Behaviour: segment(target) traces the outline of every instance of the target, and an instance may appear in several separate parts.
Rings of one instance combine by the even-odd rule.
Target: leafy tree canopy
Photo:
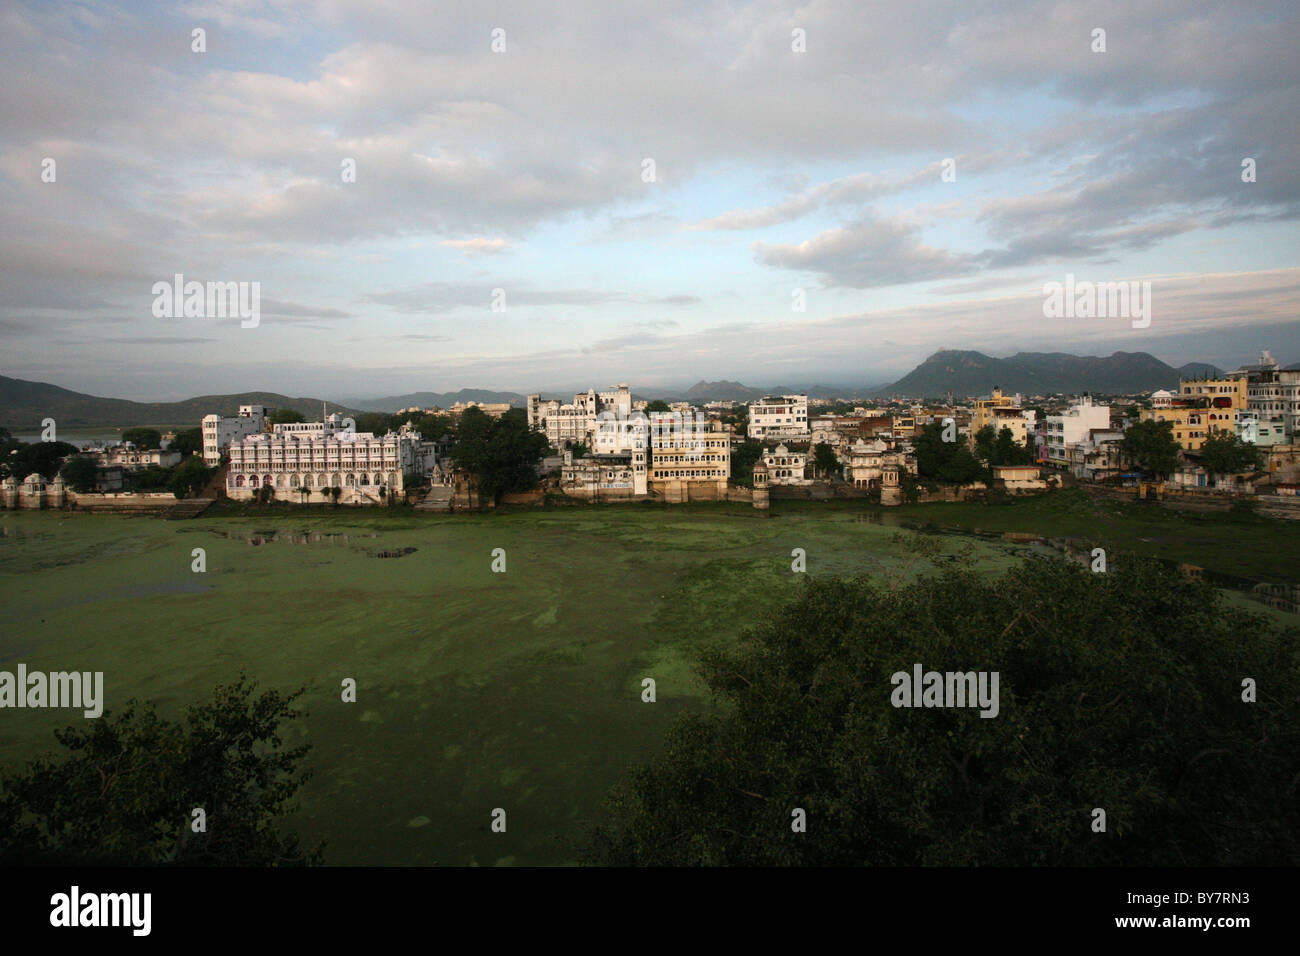
[[[123,443],[131,443],[140,449],[156,449],[161,447],[161,433],[158,429],[139,427],[124,429],[120,438]]]
[[[202,428],[194,428],[177,432],[175,437],[169,445],[169,450],[176,451],[187,457],[194,454],[200,454],[203,449]]]
[[[476,476],[480,495],[496,499],[502,494],[529,490],[538,484],[536,462],[545,455],[549,447],[544,435],[529,428],[525,410],[514,407],[498,418],[492,418],[476,407],[470,407],[461,414],[452,456],[457,466]]]
[[[1210,436],[1205,442],[1200,450],[1200,457],[1207,471],[1215,475],[1227,475],[1255,471],[1263,466],[1262,454],[1255,445],[1245,442],[1233,433],[1219,432]]]
[[[839,471],[841,465],[833,447],[829,444],[824,442],[819,442],[814,447],[813,461],[816,471],[828,476]]]
[[[710,715],[684,718],[672,729],[662,758],[632,773],[610,797],[611,817],[596,828],[586,852],[587,863],[656,865],[1294,865],[1300,858],[1300,823],[1295,809],[1300,747],[1300,631],[1225,604],[1213,588],[1166,566],[1113,558],[1109,574],[1057,560],[1029,560],[996,578],[958,563],[917,579],[816,580],[734,649],[705,654],[702,675],[724,705]],[[998,672],[999,713],[984,719],[976,708],[895,708],[893,674],[912,674],[915,663],[939,672]],[[1258,701],[1243,703],[1242,680],[1258,680]],[[792,833],[792,809],[807,811],[806,833]],[[1092,832],[1093,808],[1106,810],[1106,833]]]
[[[1172,421],[1150,419],[1129,424],[1120,443],[1121,455],[1128,461],[1147,474],[1166,478],[1177,468],[1179,457],[1179,445],[1174,436]]]
[[[67,442],[56,441],[50,442],[38,441],[30,443],[19,443],[0,465],[17,479],[21,481],[34,472],[42,475],[47,481],[52,480],[59,471],[64,460],[69,456],[78,452],[77,447]]]
[[[66,485],[72,490],[79,493],[90,493],[95,491],[97,483],[98,468],[94,460],[86,457],[77,456],[69,459],[60,472]]]
[[[192,457],[184,461],[176,467],[168,484],[168,489],[178,498],[196,497],[203,489],[211,477],[213,470],[206,467],[201,459]]]
[[[54,733],[65,752],[44,756],[0,780],[0,861],[6,864],[283,866],[320,863],[321,849],[304,850],[297,838],[279,833],[280,820],[293,808],[293,799],[310,774],[300,766],[310,746],[284,747],[281,724],[300,715],[292,706],[303,690],[286,695],[273,690],[254,696],[255,686],[242,675],[235,683],[216,687],[211,701],[191,706],[183,723],[160,718],[153,706],[132,701],[122,710]],[[193,808],[204,808],[207,832],[192,832]]]
[[[267,420],[272,424],[287,424],[302,423],[306,420],[302,413],[292,408],[279,408],[271,411]]]
[[[944,426],[942,422],[933,422],[924,426],[913,442],[917,457],[918,472],[922,476],[960,484],[981,480],[987,477],[984,467],[963,440],[943,441]]]

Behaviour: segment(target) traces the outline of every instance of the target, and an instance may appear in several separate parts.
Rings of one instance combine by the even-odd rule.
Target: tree
[[[305,502],[306,497],[310,494],[310,488],[305,484],[301,484],[297,489],[300,496],[300,504]]]
[[[670,733],[661,757],[619,783],[584,855],[587,862],[621,865],[1287,865],[1300,858],[1300,831],[1293,797],[1300,764],[1300,630],[1227,604],[1213,587],[1159,563],[1112,555],[1112,573],[1098,574],[1062,560],[1029,560],[996,577],[957,562],[908,581],[901,572],[889,577],[808,581],[794,601],[743,637],[740,647],[705,654],[701,674],[722,706],[707,714],[682,718]],[[984,719],[975,707],[895,707],[918,662],[924,671],[999,674],[998,716]],[[1243,703],[1243,677],[1259,675],[1258,700]],[[807,811],[806,833],[792,833],[792,807]],[[1106,833],[1092,832],[1094,807],[1106,810]]]
[[[303,423],[306,419],[302,413],[292,408],[279,408],[272,411],[267,418],[267,421],[272,424],[286,424]]]
[[[1172,421],[1151,419],[1130,424],[1125,431],[1119,447],[1123,458],[1147,474],[1166,478],[1178,467],[1179,445],[1174,437]]]
[[[841,469],[841,463],[832,446],[824,442],[819,442],[814,447],[813,463],[816,471],[826,476],[830,477]]]
[[[1200,457],[1207,471],[1211,474],[1217,476],[1231,475],[1258,470],[1263,464],[1262,457],[1257,447],[1244,441],[1234,434],[1225,432],[1213,433],[1200,448]]]
[[[88,457],[77,456],[69,459],[60,472],[67,487],[78,493],[90,493],[96,490],[99,470],[95,461]]]
[[[993,461],[996,453],[996,442],[997,436],[996,429],[991,425],[985,425],[976,431],[973,437],[974,453],[977,457],[986,461],[991,465],[998,463]]]
[[[984,467],[963,441],[943,441],[944,424],[940,422],[933,422],[924,426],[913,442],[917,457],[917,465],[920,476],[938,479],[950,483],[963,484],[983,479],[987,476]]]
[[[759,442],[751,440],[746,440],[734,446],[731,451],[730,464],[730,478],[733,483],[746,487],[752,487],[752,474],[754,465],[762,455],[763,445]]]
[[[258,504],[264,505],[272,503],[275,498],[275,492],[274,487],[270,484],[263,484],[256,493],[255,499]]]
[[[328,489],[328,493],[332,499],[334,507],[338,507],[338,501],[342,493],[342,488],[338,486],[332,486]]]
[[[11,451],[3,465],[12,476],[21,481],[33,473],[38,473],[49,482],[59,471],[64,461],[68,456],[78,453],[79,449],[70,443],[59,441],[48,442],[39,441],[31,443],[19,443],[15,449]]]
[[[381,435],[387,433],[392,426],[393,416],[388,414],[371,412],[358,415],[355,421],[357,432],[367,432]]]
[[[197,496],[207,484],[211,477],[213,470],[204,465],[203,460],[191,456],[175,468],[168,484],[168,489],[178,498],[185,498]]]
[[[664,400],[652,400],[647,403],[645,410],[647,413],[660,412],[671,412],[670,406]]]
[[[169,489],[175,470],[150,464],[130,475],[130,487],[135,491],[160,491]]]
[[[485,498],[498,499],[501,494],[528,490],[536,486],[539,480],[535,464],[546,452],[549,446],[545,436],[529,428],[525,410],[514,407],[495,420],[476,407],[469,407],[460,415],[457,441],[451,454],[458,467],[477,477],[479,494]]]
[[[1016,440],[1014,434],[1009,427],[1003,426],[999,431],[994,446],[994,452],[990,463],[996,465],[1025,465],[1032,464],[1034,460],[1034,454],[1032,450]]]
[[[176,451],[187,457],[197,454],[201,454],[203,449],[202,428],[194,428],[177,432],[176,436],[169,445],[169,450]]]
[[[139,427],[126,429],[122,432],[121,439],[122,443],[131,443],[140,449],[156,449],[161,447],[161,434],[159,429]]]
[[[277,866],[321,863],[322,848],[304,849],[295,836],[281,835],[279,825],[311,772],[300,767],[311,746],[284,747],[281,724],[303,715],[293,707],[302,689],[286,695],[272,689],[254,697],[256,686],[241,675],[233,684],[217,686],[210,701],[189,707],[184,723],[161,719],[152,705],[131,700],[120,714],[105,712],[100,718],[54,732],[67,753],[41,757],[0,781],[0,864],[141,866],[145,865]],[[207,832],[192,831],[193,808],[204,808]]]

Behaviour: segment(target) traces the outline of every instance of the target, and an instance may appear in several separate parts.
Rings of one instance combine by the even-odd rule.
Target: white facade
[[[1082,400],[1063,413],[1047,415],[1041,433],[1045,440],[1045,447],[1039,449],[1041,455],[1045,453],[1046,460],[1055,465],[1066,466],[1069,462],[1069,449],[1085,440],[1092,430],[1108,430],[1110,421],[1109,406],[1093,405],[1090,396],[1085,395]]]
[[[263,433],[269,411],[265,406],[241,405],[237,417],[224,417],[214,414],[206,416],[202,419],[203,453],[204,461],[210,467],[218,467],[222,456],[233,442],[239,441],[246,436]]]
[[[435,464],[432,442],[423,442],[418,432],[406,430],[381,436],[341,428],[341,418],[332,414],[326,422],[278,426],[273,434],[250,435],[231,445],[226,490],[230,498],[248,500],[269,484],[278,499],[294,501],[333,501],[328,488],[341,487],[340,502],[382,503],[387,497],[404,491],[407,474],[429,475]]]
[[[643,447],[616,454],[595,454],[574,460],[571,452],[566,452],[561,472],[561,490],[566,494],[592,499],[643,496],[647,494],[647,450]]]
[[[1241,371],[1247,378],[1247,408],[1254,413],[1260,429],[1267,428],[1274,433],[1279,425],[1288,438],[1292,438],[1300,427],[1300,370],[1281,370],[1277,362],[1266,349],[1257,365],[1244,367]]]
[[[632,402],[628,384],[618,384],[609,391],[598,393],[593,389],[575,395],[573,403],[563,404],[557,400],[542,401],[540,394],[529,394],[527,401],[528,427],[544,433],[551,444],[556,446],[573,442],[588,442],[595,432],[598,414],[608,412],[625,417],[632,413]]]
[[[808,399],[807,395],[766,396],[749,405],[749,422],[747,432],[749,437],[758,440],[781,437],[801,437],[809,435]]]
[[[783,444],[773,449],[764,449],[762,459],[767,467],[770,485],[806,485],[812,482],[804,477],[808,455],[801,451],[793,451]]]

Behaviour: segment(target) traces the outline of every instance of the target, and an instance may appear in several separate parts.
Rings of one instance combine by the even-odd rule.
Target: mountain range
[[[1173,367],[1145,352],[1116,352],[1106,357],[1024,352],[1000,359],[976,351],[940,350],[903,377],[886,386],[784,385],[758,389],[735,381],[701,381],[682,392],[654,394],[645,397],[700,403],[723,400],[747,402],[772,394],[801,393],[814,399],[887,397],[918,398],[945,396],[950,388],[959,399],[988,394],[994,386],[1028,395],[1077,394],[1085,391],[1122,394],[1176,388],[1180,379],[1222,375],[1217,367],[1202,362]],[[323,400],[261,391],[197,397],[175,402],[152,403],[97,397],[49,384],[0,376],[0,425],[14,431],[39,429],[44,418],[53,418],[60,428],[97,428],[145,425],[196,426],[206,414],[235,415],[240,404],[259,404],[274,408],[294,408],[309,420],[319,420]],[[393,412],[409,406],[449,408],[458,402],[507,403],[517,407],[525,405],[527,397],[517,392],[464,388],[454,392],[416,392],[376,399],[351,399],[342,403],[329,402],[329,411],[350,414],[372,411]]]
[[[474,401],[483,404],[494,404],[507,403],[517,407],[526,407],[526,397],[520,393],[469,388],[463,388],[458,391],[441,393],[424,391],[372,399],[348,399],[345,404],[360,411],[393,413],[401,409],[411,407],[430,408],[436,406],[447,410],[459,402]]]
[[[976,351],[942,350],[932,355],[901,379],[873,391],[876,397],[894,396],[912,398],[944,396],[950,388],[956,397],[963,398],[988,394],[995,385],[1007,393],[1021,393],[1029,395],[1076,394],[1086,391],[1125,394],[1165,388],[1176,389],[1180,378],[1200,378],[1223,374],[1217,367],[1204,363],[1192,363],[1175,368],[1145,352],[1116,352],[1109,356],[1077,356],[1066,353],[1018,353],[1007,358],[995,358]]]
[[[176,402],[146,403],[93,396],[49,384],[0,376],[0,425],[12,431],[40,429],[45,418],[53,418],[58,429],[121,427],[145,425],[197,427],[205,415],[213,413],[233,417],[241,404],[263,405],[272,408],[293,408],[310,420],[319,420],[323,402],[318,398],[290,397],[276,393],[259,391],[234,394],[201,396]],[[358,410],[330,402],[328,411],[354,415]]]

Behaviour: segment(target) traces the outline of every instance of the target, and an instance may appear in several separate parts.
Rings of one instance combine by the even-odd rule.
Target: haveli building
[[[429,476],[435,464],[434,445],[404,425],[400,431],[378,436],[373,433],[359,433],[344,427],[342,417],[332,413],[324,422],[275,425],[271,434],[253,434],[231,444],[226,489],[228,497],[244,501],[255,497],[261,488],[272,487],[277,497],[306,501],[333,501],[329,488],[341,488],[340,503],[383,503],[387,497],[403,493],[408,475]]]

